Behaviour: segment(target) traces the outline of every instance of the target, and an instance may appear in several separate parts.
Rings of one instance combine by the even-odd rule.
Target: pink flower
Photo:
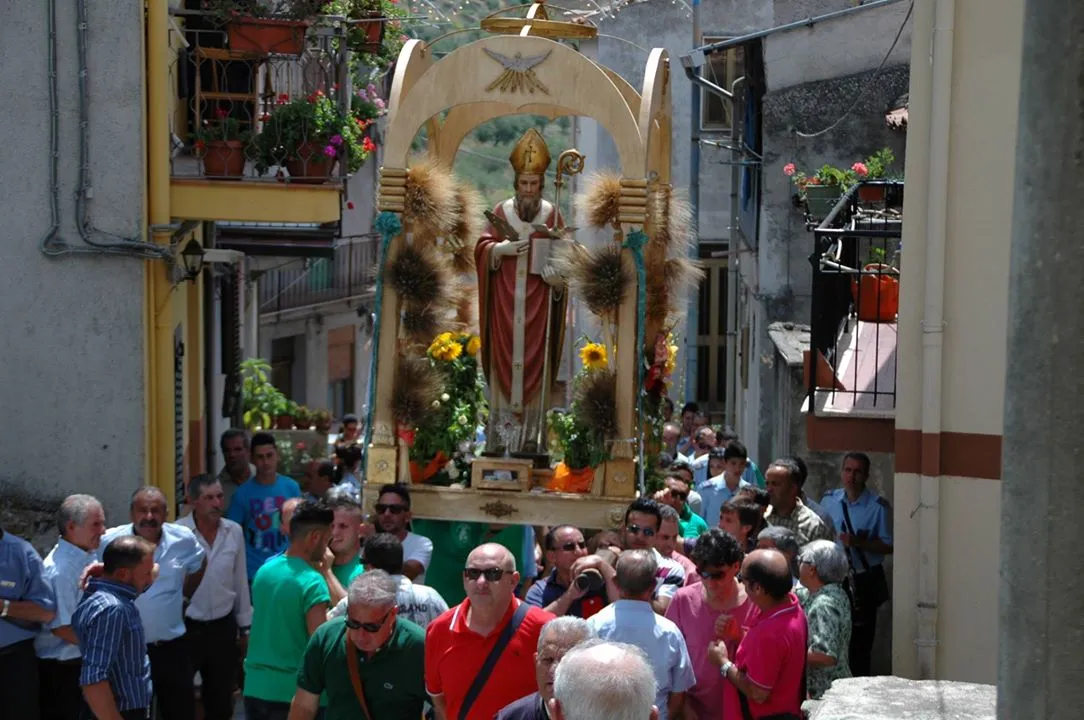
[[[789,176],[787,177],[793,176],[796,172],[796,167],[794,163],[788,163],[784,166],[783,171],[784,175]]]
[[[353,202],[349,200],[346,204],[348,210],[353,210],[355,206]]]
[[[325,156],[333,158],[337,156],[337,151],[335,147],[329,144],[325,147],[323,151]]]
[[[337,146],[341,146],[344,141],[341,135],[335,135],[330,138],[331,145]]]
[[[861,162],[857,162],[852,165],[852,169],[858,176],[863,177],[867,176],[869,172],[867,166]]]
[[[386,107],[385,103],[381,98],[377,98],[373,101],[377,109],[383,111]]]

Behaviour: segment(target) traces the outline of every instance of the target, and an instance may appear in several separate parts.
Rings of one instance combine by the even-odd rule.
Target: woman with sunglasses
[[[745,554],[742,548],[732,536],[718,528],[713,528],[699,538],[691,554],[702,582],[678,590],[665,615],[676,624],[685,638],[693,665],[696,683],[687,693],[687,703],[699,720],[722,719],[723,678],[709,660],[708,645],[717,640],[723,640],[731,654],[735,653],[745,630],[750,626],[758,613],[756,606],[750,601],[742,583],[737,579]]]

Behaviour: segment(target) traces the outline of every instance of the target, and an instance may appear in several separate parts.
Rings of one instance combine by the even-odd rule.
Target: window
[[[702,77],[727,90],[731,91],[733,82],[744,75],[744,47],[738,46],[713,53],[706,58],[706,64],[701,68]],[[733,122],[731,102],[703,89],[702,93],[701,110],[702,114],[701,123],[702,129],[717,131],[731,131]],[[708,44],[722,41],[728,38],[705,38],[703,43]]]

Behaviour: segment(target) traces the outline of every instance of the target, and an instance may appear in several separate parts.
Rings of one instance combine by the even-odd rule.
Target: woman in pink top
[[[744,556],[742,548],[732,536],[718,528],[713,528],[699,538],[691,554],[701,579],[700,583],[682,588],[675,595],[665,615],[678,626],[685,639],[696,677],[696,683],[687,693],[687,703],[699,720],[723,719],[723,679],[709,659],[708,646],[714,641],[722,639],[731,652],[735,652],[744,634],[754,622],[758,611],[737,578]]]

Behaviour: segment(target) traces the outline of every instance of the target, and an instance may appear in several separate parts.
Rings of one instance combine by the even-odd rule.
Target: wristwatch
[[[720,666],[720,674],[727,679],[730,668],[734,666],[734,662],[727,660]]]
[[[3,599],[2,610],[0,610],[0,618],[6,618],[9,613],[11,602],[9,599]]]

